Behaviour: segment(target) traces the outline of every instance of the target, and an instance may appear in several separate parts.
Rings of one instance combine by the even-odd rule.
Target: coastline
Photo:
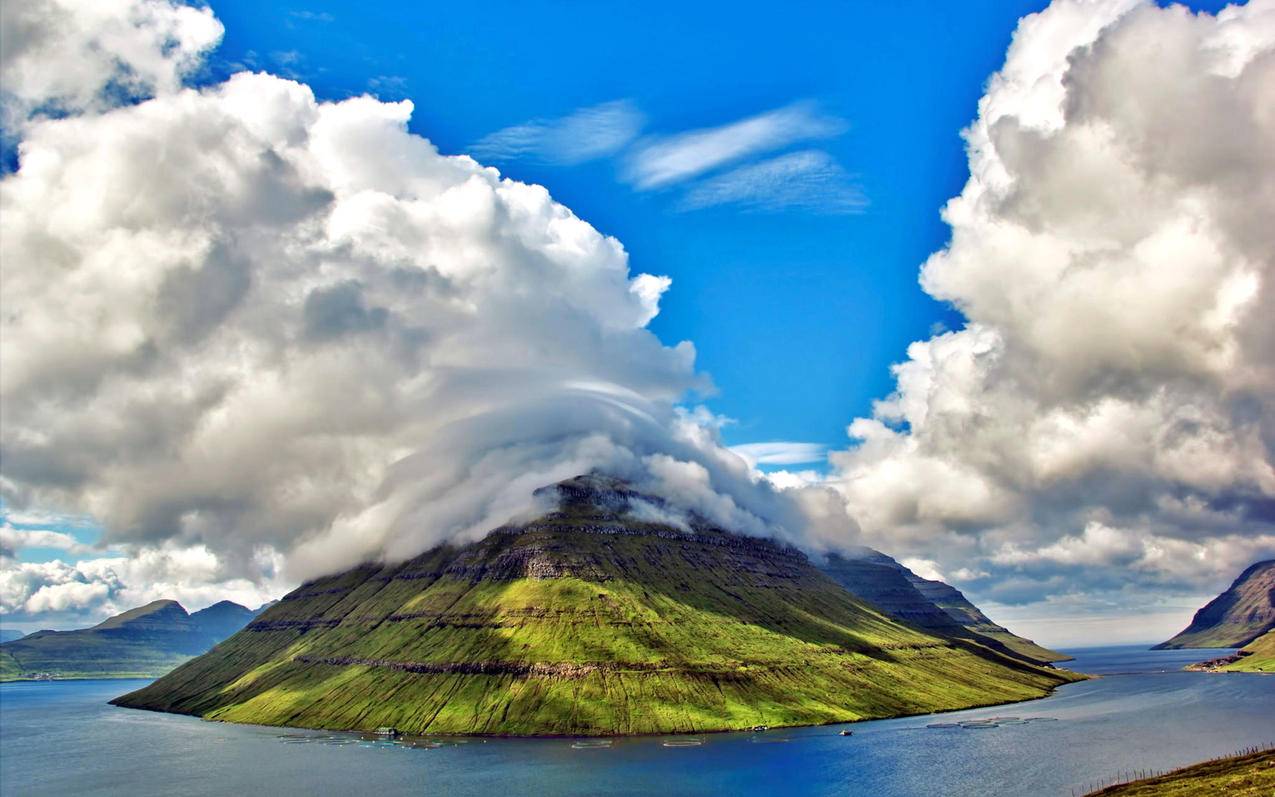
[[[1248,795],[1263,797],[1275,791],[1275,747],[1270,744],[1240,751],[1231,755],[1206,760],[1166,772],[1152,774],[1117,782],[1088,793],[1085,797],[1117,797],[1123,795],[1130,797],[1176,796],[1217,794]]]
[[[0,683],[31,683],[51,681],[118,680],[156,680],[172,670],[163,672],[134,672],[55,675],[46,677],[0,678]]]
[[[1180,664],[1170,673],[1097,678],[1022,704],[826,727],[777,728],[768,732],[633,736],[591,740],[587,737],[503,738],[406,735],[393,741],[374,735],[200,720],[194,717],[117,712],[106,701],[145,682],[107,681],[3,686],[5,725],[11,734],[5,787],[24,794],[65,794],[103,782],[121,784],[108,797],[164,797],[172,790],[171,769],[195,755],[208,780],[236,793],[310,794],[296,784],[319,784],[326,793],[416,794],[423,780],[437,793],[486,794],[514,781],[534,793],[617,794],[679,794],[710,797],[720,794],[830,794],[851,791],[888,797],[948,794],[1018,797],[1024,794],[1080,795],[1091,782],[1144,768],[1165,771],[1265,742],[1270,736],[1268,683],[1257,679],[1218,679],[1180,671]],[[1054,722],[1006,724],[995,730],[929,730],[926,724],[987,720],[997,717],[1054,718]],[[1164,700],[1160,679],[1192,696],[1179,711]],[[70,755],[87,762],[79,774],[55,766]],[[1155,655],[1146,655],[1147,669],[1159,669]],[[999,754],[985,758],[989,743]]]
[[[574,739],[637,739],[670,736],[689,736],[754,732],[759,725],[705,729],[653,732],[621,733],[557,734],[551,733],[529,734],[499,733],[455,733],[403,732],[404,737],[415,737],[481,739],[551,740]],[[791,729],[828,727],[915,717],[937,716],[978,709],[1027,704],[1051,697],[1058,688],[1097,679],[1103,676],[1061,670],[1077,677],[1073,680],[1049,686],[1044,694],[1019,700],[995,701],[937,710],[876,716],[816,723],[800,723],[765,725],[767,731]],[[117,702],[128,695],[122,695],[107,702],[117,708],[181,716],[195,717],[207,722],[267,728],[289,729],[332,733],[371,734],[372,730],[355,728],[250,722],[239,722],[206,717],[196,713],[128,705]]]

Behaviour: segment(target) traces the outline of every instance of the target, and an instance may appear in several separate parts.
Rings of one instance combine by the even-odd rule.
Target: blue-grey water
[[[1183,673],[1180,667],[1227,651],[1150,651],[1122,646],[1073,651],[1072,668],[1104,677],[1063,687],[1049,698],[993,708],[838,726],[701,736],[699,746],[664,746],[688,743],[675,737],[624,739],[599,748],[566,740],[438,740],[421,747],[363,740],[356,736],[234,725],[112,707],[105,702],[145,681],[73,681],[0,684],[0,795],[313,795],[317,794],[444,795],[566,794],[571,795],[662,795],[776,794],[795,795],[1070,795],[1134,769],[1168,769],[1275,740],[1275,675]],[[991,717],[1016,717],[993,727],[925,727]],[[850,738],[837,735],[842,728],[854,730]]]

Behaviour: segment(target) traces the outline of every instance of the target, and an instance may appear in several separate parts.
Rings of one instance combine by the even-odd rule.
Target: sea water
[[[1048,698],[991,708],[845,725],[680,737],[650,737],[608,740],[542,739],[530,740],[421,738],[402,743],[338,734],[227,724],[108,706],[108,699],[141,686],[145,681],[61,681],[0,684],[0,795],[272,795],[363,794],[374,795],[661,795],[781,794],[788,795],[1073,795],[1129,771],[1172,768],[1275,740],[1275,675],[1189,673],[1180,667],[1229,651],[1155,651],[1123,646],[1072,651],[1077,659],[1064,665],[1103,677],[1062,687]]]

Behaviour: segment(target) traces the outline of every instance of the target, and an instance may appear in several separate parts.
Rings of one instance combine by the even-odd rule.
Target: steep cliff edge
[[[938,636],[971,640],[1006,653],[1038,663],[1060,662],[1072,658],[1065,654],[1046,648],[1017,635],[995,623],[957,589],[941,581],[925,579],[889,556],[870,548],[860,548],[846,553],[829,555],[820,566],[822,570],[854,595],[881,609],[890,616]]]
[[[1242,573],[1229,588],[1198,611],[1188,627],[1174,637],[1159,645],[1155,649],[1214,647],[1244,647],[1275,627],[1275,559],[1254,563]]]

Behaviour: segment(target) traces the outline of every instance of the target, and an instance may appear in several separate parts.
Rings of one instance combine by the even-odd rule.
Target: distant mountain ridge
[[[227,641],[143,689],[112,701],[118,705],[257,724],[366,730],[388,725],[409,734],[594,735],[685,732],[824,723],[920,713],[1038,697],[1080,676],[1013,657],[974,642],[931,634],[892,618],[843,589],[798,551],[773,540],[736,534],[693,516],[687,528],[649,520],[634,507],[665,506],[659,497],[642,495],[623,482],[594,474],[548,486],[559,507],[536,519],[493,530],[477,542],[435,548],[403,563],[370,563],[302,585]]]
[[[1246,569],[1227,589],[1197,612],[1188,627],[1172,638],[1158,645],[1153,649],[1244,647],[1275,628],[1275,559],[1255,563]]]
[[[925,579],[886,554],[866,546],[829,556],[819,568],[852,593],[898,619],[940,636],[970,640],[1033,662],[1046,663],[1065,661],[1072,657],[1036,644],[995,623],[957,589],[941,581]]]
[[[125,677],[152,677],[161,675],[189,659],[204,653],[251,621],[259,612],[229,601],[223,601],[191,614],[177,601],[158,600],[114,616],[90,628],[68,631],[39,631],[0,645],[0,681],[34,677],[84,678]]]

